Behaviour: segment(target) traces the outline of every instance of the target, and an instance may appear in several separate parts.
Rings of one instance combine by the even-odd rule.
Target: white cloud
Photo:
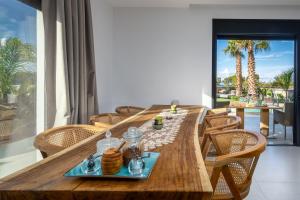
[[[266,60],[279,58],[285,55],[291,55],[295,53],[292,51],[283,51],[281,52],[276,53],[265,55],[257,55],[255,56],[256,60]]]
[[[224,71],[218,72],[217,76],[221,78],[222,79],[226,78],[227,77],[235,74],[235,70],[234,72],[235,69],[232,69],[234,70],[227,68],[229,67],[226,67],[222,70]]]
[[[260,78],[261,81],[268,82],[274,80],[274,77],[280,74],[284,71],[288,69],[293,68],[293,66],[271,66],[273,67],[267,66],[263,66],[265,67],[260,67],[256,69],[256,72],[259,74]]]

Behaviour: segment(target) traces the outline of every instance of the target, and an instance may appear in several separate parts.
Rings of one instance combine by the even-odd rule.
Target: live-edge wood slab
[[[51,199],[58,200],[62,199],[66,200],[71,199],[81,200],[86,199],[112,199],[114,200],[121,199],[182,199],[191,200],[210,199],[212,193],[212,189],[208,175],[202,157],[198,140],[198,123],[203,118],[204,108],[199,106],[180,106],[189,110],[188,114],[182,123],[178,134],[174,143],[163,146],[154,150],[161,153],[149,179],[145,180],[124,180],[75,178],[63,177],[64,173],[90,155],[96,151],[96,142],[104,137],[103,133],[96,135],[20,171],[6,177],[0,180],[0,200],[20,199],[24,200],[39,199]],[[124,132],[131,126],[139,127],[169,106],[155,105],[150,108],[114,126],[111,130],[114,137],[121,137]]]

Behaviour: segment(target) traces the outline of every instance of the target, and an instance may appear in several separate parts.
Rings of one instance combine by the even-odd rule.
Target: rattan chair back
[[[103,113],[105,114],[94,115],[90,117],[89,124],[104,128],[110,128],[111,126],[116,124],[122,121],[128,117],[121,115],[117,113]]]
[[[146,109],[144,108],[132,106],[120,106],[115,109],[116,113],[121,114],[119,115],[131,116],[136,114]]]
[[[43,157],[45,158],[71,146],[96,134],[102,134],[106,130],[105,128],[101,128],[89,125],[66,125],[68,126],[64,126],[50,129],[45,131],[46,132],[41,133],[35,137],[34,146],[41,151]]]
[[[266,140],[263,135],[243,130],[238,129],[211,133],[209,136],[216,149],[217,155],[216,160],[212,162],[206,162],[208,171],[211,177],[211,181],[214,191],[213,199],[243,199],[248,195],[254,171],[256,167],[260,154],[265,150],[266,144]]]

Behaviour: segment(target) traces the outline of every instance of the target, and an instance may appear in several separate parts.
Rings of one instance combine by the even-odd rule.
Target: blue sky
[[[270,50],[266,52],[259,52],[255,54],[256,64],[256,73],[260,75],[260,80],[266,82],[272,81],[275,76],[288,69],[294,67],[294,42],[286,40],[282,41],[276,40],[270,40]],[[230,57],[229,55],[225,55],[223,50],[227,47],[227,40],[218,40],[217,45],[217,77],[221,77],[222,79],[228,76],[235,74],[235,58]],[[244,52],[245,57],[242,63],[242,72],[244,77],[248,76],[247,75],[247,52]]]
[[[27,43],[36,44],[36,10],[16,0],[0,0],[0,39],[5,38],[14,37],[19,37],[22,41]]]

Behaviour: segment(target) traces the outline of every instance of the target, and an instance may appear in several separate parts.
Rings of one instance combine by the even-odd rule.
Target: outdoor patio
[[[276,137],[273,139],[268,139],[268,144],[271,145],[293,145],[293,132],[292,127],[287,127],[287,138],[285,141],[284,136],[284,126],[277,124],[275,130]],[[245,129],[248,130],[256,132],[259,132],[260,130],[260,114],[258,113],[249,112],[245,112]],[[273,133],[273,112],[270,112],[269,117],[270,123],[269,125],[270,129],[270,135],[274,134]],[[232,111],[230,115],[235,115],[235,109],[232,109]]]

